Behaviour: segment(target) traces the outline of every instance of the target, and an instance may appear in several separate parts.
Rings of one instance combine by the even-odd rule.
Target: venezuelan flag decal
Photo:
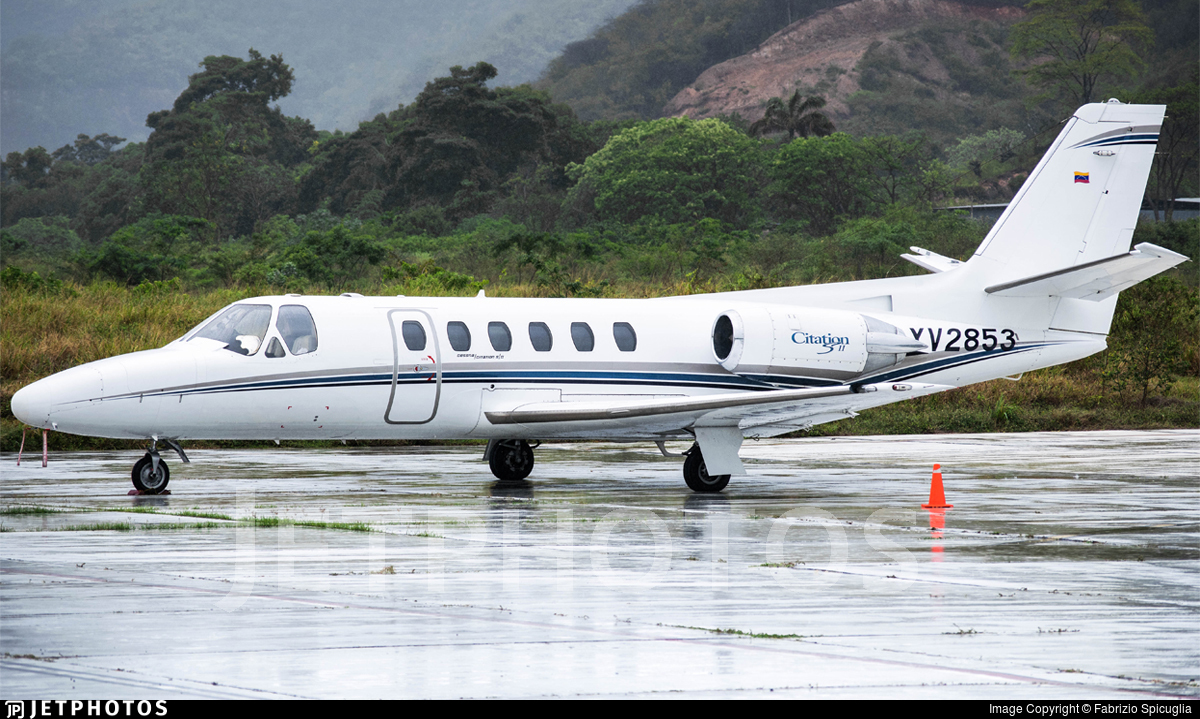
[[[1089,182],[1089,173],[1085,172],[1074,172],[1074,182],[1088,184]]]

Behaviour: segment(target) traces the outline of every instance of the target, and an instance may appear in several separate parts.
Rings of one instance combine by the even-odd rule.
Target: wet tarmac
[[[529,482],[507,486],[494,482],[476,445],[390,449],[193,451],[190,466],[170,457],[170,496],[126,496],[134,453],[76,453],[0,461],[0,690],[6,698],[231,698],[675,697],[1124,699],[1200,697],[1200,494],[1200,431],[1158,431],[746,441],[748,472],[715,497],[686,490],[677,459],[662,458],[652,446],[611,444],[545,445]],[[950,510],[926,511],[934,462],[941,463]]]

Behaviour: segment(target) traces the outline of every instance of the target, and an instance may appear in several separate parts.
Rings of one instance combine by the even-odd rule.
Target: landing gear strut
[[[695,492],[706,493],[714,493],[719,492],[727,486],[730,480],[730,475],[709,475],[699,445],[697,444],[685,453],[687,457],[683,467],[684,478],[687,486]]]
[[[534,455],[532,446],[525,440],[494,440],[488,446],[488,459],[491,472],[502,482],[516,482],[524,479],[531,473],[534,463]]]

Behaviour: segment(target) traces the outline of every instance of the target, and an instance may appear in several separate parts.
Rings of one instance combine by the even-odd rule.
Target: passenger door
[[[430,422],[436,415],[441,396],[442,374],[439,342],[432,319],[426,311],[414,309],[397,309],[388,312],[394,352],[393,373],[390,396],[385,414],[385,421],[390,424],[424,424]]]

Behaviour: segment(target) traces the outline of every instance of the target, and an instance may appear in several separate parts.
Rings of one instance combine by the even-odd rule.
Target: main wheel
[[[489,461],[490,470],[501,482],[513,482],[523,480],[531,473],[534,463],[534,453],[528,442],[522,440],[498,442],[494,448]]]
[[[710,493],[720,492],[727,486],[730,480],[730,475],[709,475],[698,445],[688,452],[683,469],[686,485],[695,492]]]
[[[147,494],[161,494],[166,488],[169,481],[169,470],[166,463],[160,459],[157,472],[154,471],[151,457],[148,453],[134,465],[132,472],[132,480],[136,489]]]

